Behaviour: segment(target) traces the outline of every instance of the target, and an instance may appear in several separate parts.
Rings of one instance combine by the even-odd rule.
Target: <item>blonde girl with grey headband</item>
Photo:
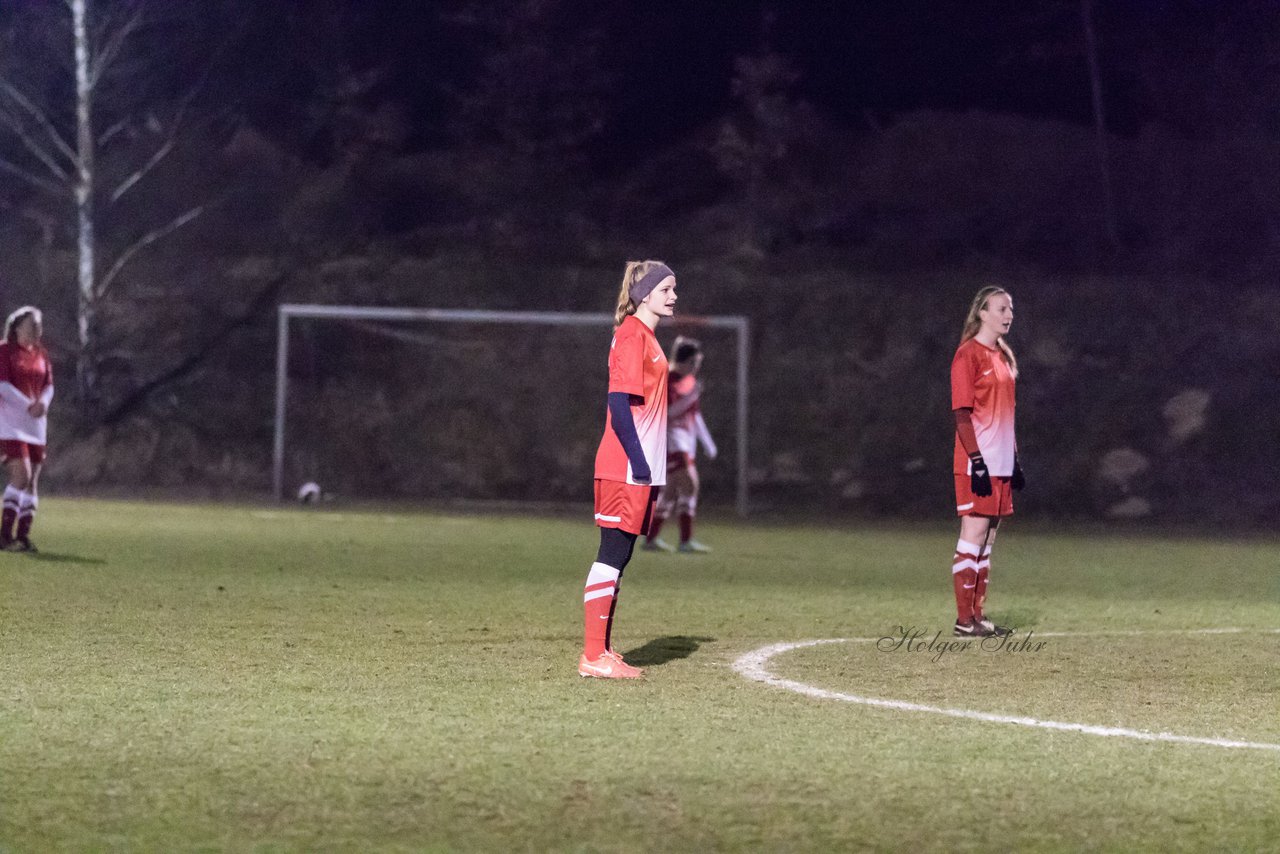
[[[612,646],[612,628],[621,576],[632,555],[637,538],[650,527],[657,489],[665,483],[667,450],[668,363],[654,331],[661,320],[673,316],[677,299],[675,274],[666,264],[652,259],[627,263],[615,308],[615,330],[608,358],[609,379],[605,428],[597,451],[594,476],[595,522],[600,530],[600,545],[584,586],[584,646],[577,670],[582,677],[635,680],[643,671],[625,662]]]

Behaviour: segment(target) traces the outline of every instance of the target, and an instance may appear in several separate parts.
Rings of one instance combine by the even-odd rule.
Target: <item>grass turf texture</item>
[[[585,519],[365,513],[48,500],[41,505],[38,555],[0,554],[0,850],[894,850],[1274,850],[1280,832],[1280,752],[1141,742],[891,711],[814,699],[745,680],[729,668],[741,653],[782,640],[890,635],[901,625],[950,631],[952,524],[847,529],[708,522],[698,533],[717,550],[708,556],[637,553],[622,590],[616,645],[649,673],[641,684],[580,680],[581,589],[597,538]],[[841,692],[1066,721],[1280,743],[1280,634],[1200,635],[1053,637],[1039,653],[932,655],[877,651],[874,644],[834,644],[786,653],[769,662],[774,674]],[[990,598],[994,616],[1038,632],[1277,627],[1277,542],[1060,535],[1013,523],[1000,533]]]

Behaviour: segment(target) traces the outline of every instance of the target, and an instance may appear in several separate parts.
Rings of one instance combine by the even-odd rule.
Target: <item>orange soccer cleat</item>
[[[627,664],[623,661],[621,656],[611,651],[607,651],[594,660],[588,660],[585,654],[580,657],[578,668],[579,675],[583,677],[614,679],[637,679],[643,677],[643,670]]]

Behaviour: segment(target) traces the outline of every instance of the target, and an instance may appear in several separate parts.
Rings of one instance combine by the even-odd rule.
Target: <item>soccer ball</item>
[[[321,495],[321,488],[316,482],[306,482],[298,489],[297,498],[300,503],[309,504],[319,502]]]

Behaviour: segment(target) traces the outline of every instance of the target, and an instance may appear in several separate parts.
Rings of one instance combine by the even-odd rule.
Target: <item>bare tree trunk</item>
[[[188,110],[210,75],[213,60],[178,103],[166,134],[156,143],[153,151],[112,187],[111,176],[97,173],[95,151],[130,121],[129,108],[113,110],[121,117],[101,138],[95,134],[94,121],[98,106],[99,83],[108,75],[130,39],[142,27],[147,0],[112,0],[97,8],[92,0],[59,0],[64,10],[52,24],[61,31],[69,17],[73,51],[74,105],[47,101],[48,91],[29,95],[13,82],[0,75],[0,131],[17,139],[16,156],[0,156],[0,176],[13,176],[65,204],[65,198],[73,200],[77,254],[76,286],[77,382],[83,413],[95,416],[104,405],[100,367],[107,331],[102,328],[102,311],[110,289],[130,261],[141,252],[201,216],[207,204],[198,204],[145,232],[113,257],[111,252],[98,253],[96,226],[101,208],[109,209],[157,168],[176,149]],[[42,277],[46,275],[55,222],[31,218],[44,228]],[[59,124],[66,105],[74,107],[75,135]],[[60,55],[53,60],[60,69],[64,64]],[[123,79],[139,71],[127,71]],[[148,123],[159,121],[151,114]],[[113,103],[104,104],[111,113]]]
[[[91,61],[87,18],[89,0],[67,0],[72,12],[75,54],[77,137],[77,169],[74,192],[77,214],[78,279],[78,305],[77,320],[79,343],[77,374],[81,395],[86,405],[91,406],[96,394],[96,310],[97,306],[93,199],[94,183],[94,142],[92,124],[92,105],[94,85],[90,67]]]
[[[1103,193],[1103,216],[1107,237],[1113,248],[1118,248],[1120,243],[1116,218],[1109,161],[1109,152],[1096,35],[1093,24],[1092,9],[1092,0],[1081,0],[1080,8],[1091,86],[1092,105],[1096,136],[1097,154]]]

